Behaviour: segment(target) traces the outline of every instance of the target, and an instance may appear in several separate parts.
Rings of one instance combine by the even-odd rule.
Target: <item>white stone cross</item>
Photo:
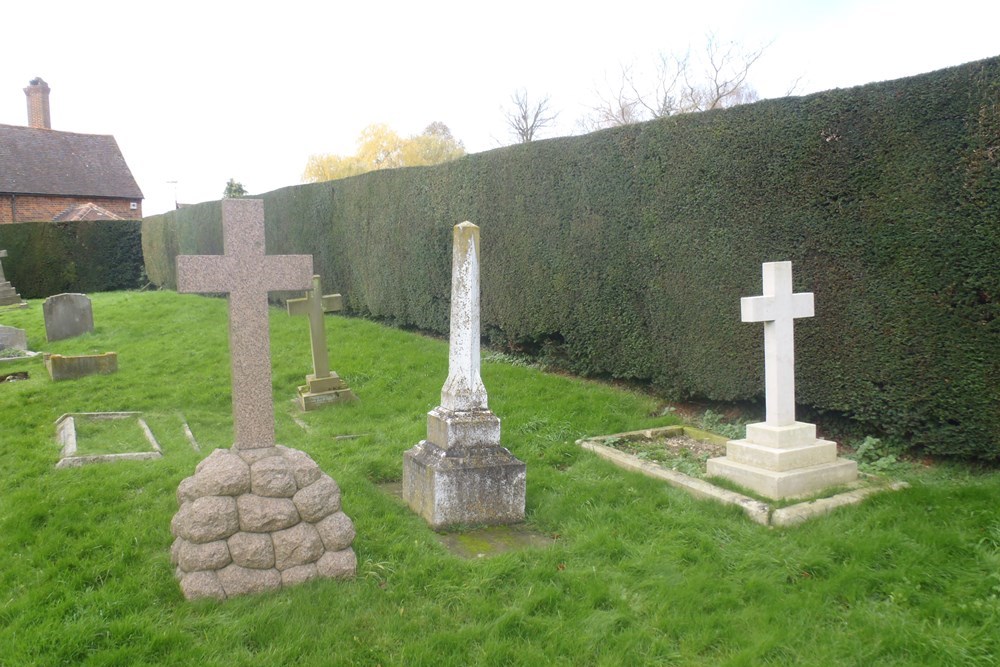
[[[453,234],[453,253],[449,361],[449,374],[443,387],[441,406],[452,411],[487,410],[487,394],[480,375],[480,332],[479,227],[467,221],[454,226]]]
[[[766,424],[770,426],[789,426],[795,424],[795,380],[793,319],[814,316],[814,301],[812,293],[792,293],[792,262],[765,262],[762,266],[763,278],[763,296],[741,298],[741,319],[745,322],[764,322],[765,344],[765,366]]]
[[[310,338],[312,351],[314,371],[313,376],[316,380],[330,377],[330,372],[324,325],[323,313],[342,310],[342,298],[341,294],[322,295],[320,275],[313,275],[312,280],[312,289],[307,292],[303,298],[289,299],[286,303],[288,314],[294,316],[307,316],[310,324]]]
[[[222,200],[223,255],[181,256],[176,257],[177,292],[228,293],[234,432],[234,447],[241,449],[271,447],[275,444],[267,295],[269,291],[309,289],[312,273],[312,257],[308,255],[265,256],[264,210],[262,200],[234,198]]]

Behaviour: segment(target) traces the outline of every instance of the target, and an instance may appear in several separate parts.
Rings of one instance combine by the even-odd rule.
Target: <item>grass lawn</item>
[[[184,601],[168,560],[177,485],[211,449],[232,444],[226,301],[193,295],[120,292],[93,295],[95,333],[46,344],[40,300],[27,309],[0,312],[0,323],[27,329],[30,349],[66,354],[118,351],[119,373],[53,383],[39,358],[2,362],[0,374],[28,369],[30,380],[0,384],[0,665],[638,665],[996,665],[1000,659],[1000,474],[953,465],[899,467],[911,486],[791,529],[768,529],[752,523],[739,510],[699,500],[639,474],[623,471],[574,445],[577,438],[669,424],[652,397],[508,363],[486,361],[482,370],[492,409],[503,420],[503,443],[527,464],[527,517],[530,528],[556,538],[551,546],[465,561],[444,549],[424,523],[378,485],[401,479],[402,453],[425,435],[425,412],[437,405],[447,370],[447,343],[340,316],[326,319],[332,368],[346,379],[361,401],[300,415],[291,399],[311,367],[306,323],[274,308],[271,323],[277,441],[308,452],[342,487],[344,509],[357,525],[358,578],[352,582],[319,581],[271,595],[192,603]],[[163,449],[163,459],[58,470],[54,421],[65,412],[141,411]],[[186,422],[203,449],[196,454],[183,433]]]

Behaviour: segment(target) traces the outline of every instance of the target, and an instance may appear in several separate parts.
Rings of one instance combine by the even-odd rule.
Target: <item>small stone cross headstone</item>
[[[310,410],[321,405],[356,398],[344,382],[335,372],[330,372],[323,313],[328,312],[336,312],[342,309],[342,298],[341,294],[322,295],[320,275],[314,275],[312,289],[302,298],[288,300],[286,305],[289,314],[293,316],[307,316],[310,324],[310,339],[314,373],[307,376],[307,384],[298,388],[300,407],[304,410]]]
[[[794,319],[814,316],[813,293],[792,293],[792,263],[786,262],[763,263],[763,295],[741,298],[741,319],[745,322],[763,322],[765,338],[765,388],[766,422],[746,425],[746,439],[728,441],[726,457],[710,459],[707,463],[707,474],[728,479],[770,498],[786,498],[807,495],[831,486],[848,483],[857,478],[856,462],[837,458],[836,443],[816,438],[816,425],[795,421],[795,365],[793,323]]]
[[[65,293],[48,297],[43,303],[43,314],[47,340],[51,342],[73,337],[94,331],[94,325],[91,301],[85,294],[73,293]]]
[[[795,383],[793,319],[814,317],[814,299],[812,293],[792,293],[792,265],[790,261],[763,263],[763,296],[741,298],[741,318],[743,322],[764,322],[766,423],[775,426],[787,426],[795,423]]]
[[[178,292],[223,292],[228,294],[234,428],[234,447],[214,450],[178,488],[179,511],[172,520],[171,531],[175,538],[170,554],[185,598],[223,598],[274,590],[319,578],[350,578],[356,574],[356,556],[351,546],[356,534],[352,520],[342,511],[340,487],[304,452],[275,444],[267,292],[274,290],[308,290],[313,262],[309,255],[265,256],[263,201],[246,199],[227,199],[222,202],[224,254],[220,256],[177,256]]]
[[[245,449],[273,447],[275,443],[270,349],[269,345],[268,292],[309,289],[312,272],[312,257],[308,255],[265,256],[263,201],[248,199],[227,199],[222,202],[223,216],[223,256],[177,256],[177,292],[228,293],[234,432],[234,447]]]
[[[408,505],[435,529],[464,524],[494,525],[516,523],[524,520],[526,465],[500,444],[500,421],[488,408],[486,391],[480,375],[480,340],[479,228],[469,221],[454,226],[449,364],[449,372],[441,392],[441,404],[428,413],[427,438],[404,453],[403,496]]]

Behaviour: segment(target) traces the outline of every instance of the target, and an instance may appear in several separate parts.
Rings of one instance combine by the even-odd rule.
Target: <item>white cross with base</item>
[[[176,257],[177,292],[228,293],[234,432],[234,447],[241,449],[271,447],[275,444],[267,295],[269,291],[304,290],[309,289],[312,273],[312,257],[308,255],[265,256],[264,212],[262,200],[242,199],[224,199],[222,203],[223,255],[181,256]]]
[[[289,315],[298,316],[304,315],[308,317],[310,325],[310,337],[314,369],[313,378],[322,379],[330,377],[330,372],[324,325],[323,313],[340,311],[342,307],[342,298],[341,294],[322,295],[320,275],[313,275],[312,280],[312,289],[307,292],[303,298],[289,299],[286,304]]]
[[[770,426],[788,426],[795,423],[795,387],[793,319],[814,316],[814,301],[812,293],[792,293],[792,262],[767,262],[762,265],[763,279],[763,296],[741,298],[741,319],[745,322],[764,322],[765,346],[765,369],[766,423]]]

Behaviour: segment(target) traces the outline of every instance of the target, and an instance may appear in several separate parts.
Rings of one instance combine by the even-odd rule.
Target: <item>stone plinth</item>
[[[448,376],[442,389],[441,405],[428,413],[427,437],[404,454],[403,477],[403,496],[408,505],[435,530],[462,525],[495,525],[516,523],[524,520],[526,481],[526,466],[500,444],[500,420],[487,408],[488,397],[480,375],[479,256],[479,228],[467,221],[454,227],[453,247],[452,295]]]
[[[298,387],[297,399],[300,409],[308,411],[330,404],[357,400],[356,396],[351,390],[345,381],[336,373],[331,371],[327,378],[316,378],[312,373],[306,377],[307,384]]]
[[[175,539],[170,554],[186,599],[209,598],[224,599],[235,596],[275,590],[319,578],[352,578],[356,572],[356,556],[351,546],[356,533],[352,522],[341,510],[339,487],[306,453],[278,445],[271,448],[216,450],[197,466],[195,475],[182,481],[176,493],[180,507],[170,526]]]
[[[404,453],[403,497],[407,504],[435,530],[461,525],[498,525],[522,522],[524,518],[526,465],[500,444],[500,421],[490,410],[457,412],[438,407],[428,413],[428,438]]]
[[[95,374],[109,374],[117,372],[117,352],[109,352],[104,354],[92,355],[65,356],[56,354],[45,355],[44,360],[45,367],[53,381],[71,380]]]

